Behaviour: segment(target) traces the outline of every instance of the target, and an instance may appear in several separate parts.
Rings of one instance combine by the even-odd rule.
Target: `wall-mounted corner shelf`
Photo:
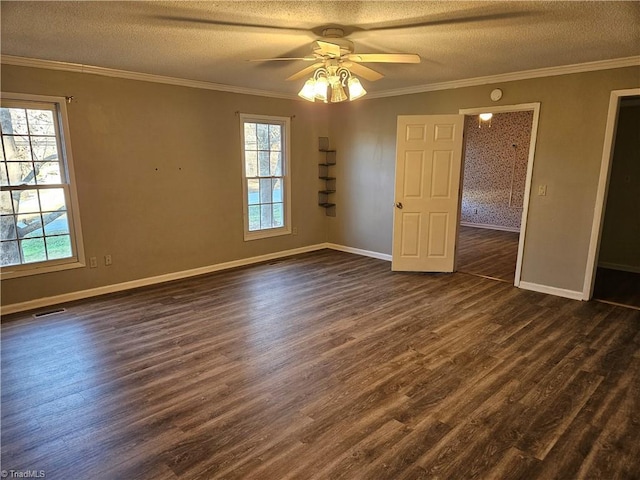
[[[318,191],[318,205],[324,208],[327,216],[335,216],[335,211],[336,205],[333,200],[333,196],[336,192],[336,178],[332,169],[336,164],[336,150],[328,148],[328,137],[319,137],[319,151],[322,156],[321,160],[318,164],[318,178],[324,182],[322,189]]]

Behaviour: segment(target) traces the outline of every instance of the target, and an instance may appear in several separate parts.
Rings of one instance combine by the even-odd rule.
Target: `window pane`
[[[270,152],[270,176],[278,176],[282,175],[282,156],[281,152]]]
[[[8,185],[9,184],[8,179],[8,177],[5,163],[0,163],[0,184],[4,186]]]
[[[24,190],[22,191],[16,191],[12,192],[13,201],[15,212],[22,214],[26,213],[39,212],[40,208],[38,200],[37,190]]]
[[[251,231],[260,230],[260,208],[259,204],[254,206],[248,206],[249,220],[249,230]]]
[[[46,261],[45,244],[43,238],[35,238],[33,239],[28,239],[20,241],[20,243],[24,260],[25,263],[29,263],[41,261]]]
[[[46,244],[47,254],[49,259],[54,259],[67,258],[72,256],[70,236],[66,235],[61,236],[47,237],[46,240]]]
[[[11,242],[2,242],[0,249],[0,264],[3,266],[19,264],[21,263],[21,260],[17,241],[13,241]]]
[[[62,180],[60,168],[60,164],[57,162],[37,162],[33,165],[35,165],[36,177],[37,183],[41,185],[46,184],[58,184],[62,183]]]
[[[5,214],[12,214],[13,212],[11,194],[7,191],[0,191],[0,213]]]
[[[245,169],[247,177],[258,177],[257,155],[257,151],[245,151]]]
[[[27,111],[27,115],[29,126],[29,133],[32,135],[55,135],[53,112],[49,110],[38,110],[30,109]]]
[[[31,144],[33,159],[41,161],[58,161],[58,151],[55,137],[31,137]]]
[[[26,112],[24,109],[14,108],[0,108],[0,127],[4,135],[17,134],[28,134],[27,127]]]
[[[33,214],[21,215],[17,216],[18,238],[23,238],[42,237],[44,234],[42,226],[42,220],[40,214]]]
[[[258,150],[269,150],[269,126],[265,124],[257,124],[257,136]]]
[[[271,181],[270,177],[265,179],[260,179],[260,203],[271,203],[272,201],[271,191],[272,189]]]
[[[245,150],[257,150],[256,123],[245,123],[244,127],[244,131],[245,139],[244,137],[245,145]]]
[[[259,167],[259,176],[270,176],[270,157],[269,152],[265,151],[258,151]]]
[[[40,198],[41,208],[43,212],[48,211],[52,211],[65,210],[65,201],[64,190],[61,188],[56,188],[50,189],[49,188],[40,190]]]
[[[248,201],[249,206],[253,204],[258,204],[260,199],[259,196],[259,180],[255,179],[247,179]]]
[[[65,234],[69,233],[69,227],[67,215],[66,213],[54,212],[43,215],[44,223],[44,231],[45,235],[54,235]]]
[[[281,131],[282,127],[279,125],[269,125],[270,145],[270,149],[280,151],[282,150],[281,145]]]
[[[288,178],[284,175],[286,171],[287,154],[285,141],[288,134],[288,120],[280,117],[270,117],[264,121],[257,119],[243,122],[244,134],[244,169],[247,188],[247,195],[245,207],[247,209],[246,232],[253,232],[284,227],[285,221],[284,188]],[[245,239],[264,238],[259,235],[245,236]],[[265,232],[265,236],[276,235],[282,232]]]
[[[5,150],[6,161],[29,161],[32,159],[31,154],[31,150],[28,136],[3,136],[3,139]]]
[[[272,205],[273,209],[273,227],[280,227],[284,226],[283,204],[281,203],[275,203]]]
[[[272,179],[272,201],[275,202],[281,202],[283,201],[282,192],[282,180],[280,179]]]
[[[5,240],[9,240],[16,239],[16,228],[13,215],[10,215],[0,217],[0,239],[4,241]]]
[[[272,207],[271,203],[266,205],[261,205],[261,216],[260,220],[261,228],[272,228]]]
[[[10,185],[35,184],[35,177],[33,169],[33,164],[30,162],[7,162],[6,164],[8,171]]]
[[[74,224],[67,211],[71,207],[68,203],[76,190],[69,184],[64,153],[67,148],[63,141],[65,109],[59,110],[57,104],[39,96],[29,96],[29,100],[14,98],[9,94],[2,98],[3,105],[0,109],[1,151],[0,178],[4,191],[0,200],[0,239],[3,244],[2,264],[23,264],[47,261],[51,259],[74,258],[73,246],[75,242],[71,228]],[[31,267],[10,273],[20,276],[34,272]],[[6,108],[5,99],[10,99],[12,108]]]

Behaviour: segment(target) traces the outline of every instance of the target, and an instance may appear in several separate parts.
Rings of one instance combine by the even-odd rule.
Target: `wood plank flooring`
[[[457,271],[490,277],[513,284],[515,275],[519,237],[519,233],[464,226],[460,226],[458,241]]]
[[[511,285],[461,273],[441,274],[392,273],[388,262],[327,250],[277,261],[68,304],[66,312],[37,319],[23,313],[2,319],[2,470],[44,470],[47,479],[551,479],[640,479],[640,312],[596,302],[584,303],[517,289]]]

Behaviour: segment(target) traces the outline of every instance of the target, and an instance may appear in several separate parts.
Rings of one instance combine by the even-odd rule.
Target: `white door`
[[[455,251],[459,213],[464,115],[398,116],[395,192],[395,200],[392,257],[392,271],[452,272],[455,264]]]

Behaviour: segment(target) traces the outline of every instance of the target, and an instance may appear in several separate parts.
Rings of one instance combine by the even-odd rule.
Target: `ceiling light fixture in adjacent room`
[[[494,114],[490,113],[480,113],[478,117],[478,127],[482,129],[482,124],[485,123],[487,124],[487,127],[491,127],[491,120]]]

